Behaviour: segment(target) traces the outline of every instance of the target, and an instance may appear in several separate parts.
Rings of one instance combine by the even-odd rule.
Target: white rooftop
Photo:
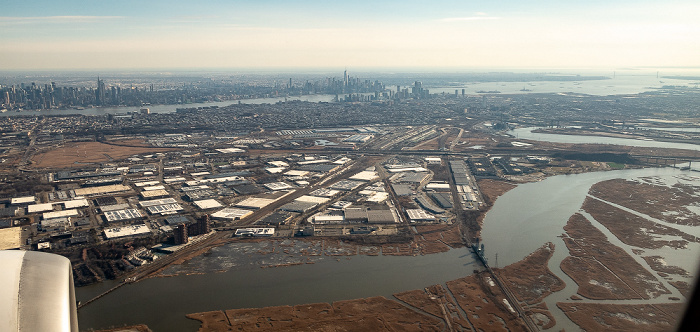
[[[166,189],[165,188],[165,186],[161,185],[157,185],[153,186],[150,186],[141,188],[145,191],[162,190]]]
[[[104,230],[105,237],[109,239],[119,238],[122,237],[138,235],[143,234],[149,233],[152,231],[144,224],[136,224],[138,225],[123,226]]]
[[[295,201],[306,202],[321,204],[326,202],[330,200],[329,198],[313,196],[305,195],[295,199]]]
[[[269,167],[265,169],[267,172],[271,174],[275,174],[283,172],[286,168],[282,167]]]
[[[241,153],[245,152],[245,150],[238,148],[225,148],[221,149],[215,149],[218,151],[222,153]]]
[[[204,200],[200,200],[192,202],[198,207],[203,210],[217,208],[224,206],[216,200],[214,199],[206,199]]]
[[[276,200],[272,199],[260,198],[256,198],[252,197],[254,198],[249,198],[242,201],[236,204],[235,205],[235,206],[247,208],[258,209],[262,208],[270,204]]]
[[[71,210],[66,210],[50,212],[47,212],[42,215],[43,219],[49,219],[63,217],[67,217],[78,216],[79,214],[77,210],[75,209],[69,209]]]
[[[269,161],[268,164],[272,166],[283,168],[288,167],[289,165],[289,164],[283,161]]]
[[[39,212],[52,211],[53,209],[53,204],[51,203],[44,203],[40,204],[36,204],[30,205],[27,208],[27,212],[30,213],[35,213]]]
[[[86,207],[90,205],[86,199],[76,199],[74,200],[64,201],[59,203],[63,203],[65,208],[68,209],[76,208],[81,207]]]
[[[296,170],[291,170],[284,173],[285,176],[304,176],[308,174],[310,172],[306,171]]]
[[[158,181],[147,181],[143,182],[134,183],[137,187],[141,187],[152,186],[160,184],[160,182]]]
[[[406,209],[406,212],[409,218],[409,219],[413,220],[424,221],[434,220],[436,218],[435,217],[427,213],[425,210],[421,209]]]
[[[236,220],[243,218],[253,213],[253,211],[243,209],[233,208],[226,208],[212,214],[211,217],[219,219],[223,219]]]
[[[32,203],[36,201],[36,198],[33,196],[27,196],[23,197],[11,198],[11,204],[23,204]]]

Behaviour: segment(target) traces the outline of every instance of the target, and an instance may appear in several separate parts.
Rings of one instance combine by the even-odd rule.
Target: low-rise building
[[[106,229],[104,231],[104,235],[107,240],[136,236],[150,234],[151,230],[144,224],[139,224],[135,225],[124,226]]]
[[[211,218],[232,221],[239,220],[244,218],[253,213],[253,211],[249,210],[242,209],[236,208],[226,208],[211,214]]]
[[[274,234],[274,228],[242,228],[236,230],[235,235],[236,236],[260,237],[262,236],[265,237],[273,236]]]

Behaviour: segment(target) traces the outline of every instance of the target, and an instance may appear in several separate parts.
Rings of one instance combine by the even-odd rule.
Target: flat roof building
[[[393,184],[391,185],[394,191],[397,196],[408,196],[412,194],[413,192],[413,187],[409,185],[403,184]]]
[[[342,214],[337,215],[335,214],[318,214],[320,215],[315,215],[312,219],[314,224],[331,224],[340,223],[344,222],[345,218]]]
[[[106,239],[110,240],[120,238],[142,235],[151,233],[151,230],[144,224],[139,224],[135,225],[125,226],[106,229],[104,231],[104,235]]]
[[[36,202],[36,198],[33,196],[27,196],[23,197],[11,198],[11,204],[13,205],[17,205],[28,204]]]
[[[125,209],[121,210],[117,210],[104,212],[105,217],[108,222],[114,222],[123,220],[136,219],[142,218],[143,216],[139,210],[133,209]]]
[[[292,177],[296,176],[301,177],[306,176],[309,172],[310,171],[296,170],[290,170],[284,173],[285,176],[292,176]]]
[[[168,197],[170,198],[156,199],[157,200],[140,201],[139,204],[143,207],[158,206],[156,205],[174,204],[178,201],[174,198]]]
[[[308,202],[296,201],[294,201],[284,205],[279,209],[285,211],[303,213],[313,208],[318,205],[318,203]]]
[[[348,180],[342,180],[335,183],[328,188],[344,191],[350,191],[357,188],[362,185],[364,184],[364,182]]]
[[[425,210],[421,209],[406,209],[406,212],[411,222],[424,222],[435,221],[435,217],[427,213]]]
[[[69,209],[71,210],[66,210],[50,212],[43,213],[42,218],[45,219],[49,219],[63,217],[72,217],[80,215],[76,209]]]
[[[282,182],[271,182],[273,183],[268,183],[263,185],[270,190],[276,191],[279,190],[284,190],[293,188],[292,186],[286,183]]]
[[[363,171],[354,175],[349,178],[351,180],[355,180],[367,182],[373,181],[379,177],[376,171]]]
[[[120,210],[126,209],[130,208],[130,205],[127,203],[121,203],[123,204],[118,204],[110,205],[100,206],[100,210],[104,213],[104,212]]]
[[[27,213],[36,213],[41,212],[52,211],[53,209],[53,204],[51,203],[44,203],[40,204],[35,204],[27,206]]]
[[[203,210],[218,208],[223,207],[223,205],[214,199],[206,199],[204,200],[194,201],[193,203],[198,207]]]
[[[235,206],[243,208],[251,209],[255,209],[255,210],[263,208],[272,203],[276,200],[272,199],[262,198],[257,198],[253,197],[252,198],[248,198],[242,201],[235,204]]]
[[[339,194],[340,192],[341,191],[324,188],[323,188],[315,190],[308,194],[312,196],[323,197],[333,197]]]
[[[307,202],[319,204],[322,204],[330,200],[329,198],[313,196],[308,195],[304,195],[294,200],[296,201],[303,202]]]
[[[102,195],[112,193],[122,192],[131,190],[131,187],[125,185],[119,184],[102,186],[95,187],[81,188],[73,190],[76,197],[79,196],[89,196]]]
[[[172,204],[170,204],[151,206],[147,207],[148,212],[151,214],[159,214],[163,215],[174,214],[178,211],[179,211],[183,210],[182,206],[176,203]]]
[[[233,221],[243,219],[254,212],[250,210],[241,209],[237,208],[226,208],[212,214],[211,213],[211,217],[217,219],[221,219]]]
[[[355,207],[351,208],[345,208],[345,220],[349,222],[356,222],[379,223],[395,223],[396,221],[394,214],[391,210],[370,210],[365,207]]]
[[[146,190],[141,192],[140,195],[145,199],[157,198],[162,197],[166,197],[170,195],[165,189],[158,189],[154,190]]]
[[[253,237],[266,236],[270,236],[274,235],[274,228],[240,228],[242,229],[237,229],[235,233],[235,236],[246,236]]]
[[[83,207],[88,207],[89,205],[87,199],[75,199],[73,200],[69,200],[60,202],[58,203],[63,204],[65,209],[69,209]]]

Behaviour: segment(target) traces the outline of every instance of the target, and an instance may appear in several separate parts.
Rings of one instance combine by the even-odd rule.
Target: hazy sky
[[[535,1],[450,1],[434,0],[370,1],[360,0],[339,2],[326,0],[252,1],[179,1],[129,0],[107,1],[19,1],[5,1],[0,7],[0,70],[31,69],[239,68],[382,67],[458,67],[462,68],[571,67],[700,66],[700,1],[637,0]]]

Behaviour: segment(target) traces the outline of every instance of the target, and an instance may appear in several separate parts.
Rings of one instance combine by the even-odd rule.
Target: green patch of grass
[[[607,163],[609,167],[616,170],[623,169],[625,168],[625,165],[623,164],[613,162],[609,162]]]

